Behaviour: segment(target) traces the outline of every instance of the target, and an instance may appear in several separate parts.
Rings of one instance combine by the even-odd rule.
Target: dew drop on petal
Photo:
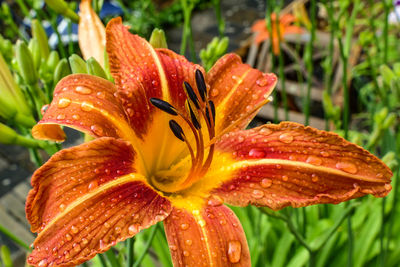
[[[191,239],[187,239],[186,241],[185,239],[185,244],[189,246],[191,246],[193,242]]]
[[[104,225],[104,227],[109,228],[110,228],[110,224],[107,222],[105,222]]]
[[[43,105],[41,109],[41,113],[43,116],[48,109],[49,108],[49,104],[45,104],[47,105]]]
[[[241,245],[240,241],[236,240],[234,240],[228,242],[228,258],[231,263],[237,263],[240,261],[241,255]]]
[[[73,226],[71,228],[71,232],[74,234],[78,233],[79,229],[77,227]]]
[[[72,117],[72,119],[77,120],[81,119],[80,118],[80,116],[76,114],[73,114]]]
[[[94,181],[90,183],[89,182],[88,189],[91,190],[96,187],[97,187],[97,183],[98,182]]]
[[[282,177],[283,182],[284,181],[288,181],[288,176],[284,175]]]
[[[92,93],[92,90],[89,88],[81,86],[77,86],[75,89],[76,92],[80,94],[87,95]]]
[[[170,250],[175,251],[177,250],[177,247],[175,245],[171,245],[169,246]]]
[[[191,254],[186,250],[184,250],[183,253],[184,256],[187,257]]]
[[[320,152],[321,156],[325,157],[329,157],[330,155],[330,153],[326,151],[322,151]]]
[[[76,243],[74,243],[73,246],[75,252],[79,252],[81,249],[80,245]]]
[[[48,260],[44,259],[42,260],[38,263],[38,267],[43,267],[47,266],[47,261]]]
[[[257,199],[261,199],[264,195],[263,191],[255,189],[254,191],[253,189],[252,196]]]
[[[99,98],[104,99],[106,95],[105,96],[105,92],[101,91],[100,91],[96,93],[96,96]]]
[[[100,249],[104,249],[105,247],[104,241],[101,239],[99,241],[99,245]]]
[[[260,183],[261,187],[266,188],[268,188],[272,186],[272,180],[265,178],[263,179],[262,179]]]
[[[257,80],[256,79],[256,84],[259,86],[265,86],[268,82],[268,80],[264,77],[261,78]]]
[[[89,102],[85,101],[81,103],[81,108],[83,111],[87,111],[88,112],[92,110],[93,108],[93,104]]]
[[[184,230],[188,229],[189,228],[189,224],[185,223],[182,223],[180,226],[181,229]]]
[[[65,115],[64,114],[61,114],[57,115],[56,119],[59,120],[64,120],[65,119]]]
[[[67,98],[61,98],[60,100],[59,98],[58,105],[57,103],[58,108],[65,108],[69,106],[71,102],[71,100]]]
[[[263,149],[257,148],[253,148],[249,151],[248,155],[251,157],[257,158],[261,158],[265,156],[265,151]]]
[[[104,131],[102,127],[96,124],[92,125],[91,125],[90,129],[97,135],[100,136],[104,135]]]
[[[273,131],[268,128],[264,127],[260,129],[259,133],[260,133],[264,135],[270,135],[272,132]]]
[[[384,186],[385,190],[391,190],[392,188],[393,187],[389,184],[385,184]]]
[[[66,234],[66,236],[65,236],[68,241],[72,240],[72,236],[70,234]]]
[[[83,244],[85,245],[88,244],[88,240],[86,238],[83,238],[81,239],[82,243]]]
[[[357,169],[356,165],[350,162],[340,162],[336,163],[336,168],[351,174],[353,174],[357,173],[358,169]]]
[[[114,229],[116,233],[121,233],[122,230],[121,227],[117,226],[118,227],[114,227],[116,228]]]
[[[65,205],[64,204],[60,204],[59,207],[62,212],[65,208]]]
[[[219,90],[217,89],[212,89],[210,93],[212,97],[214,97],[218,95],[219,94]]]
[[[128,229],[129,234],[133,235],[134,234],[138,232],[138,226],[134,224],[133,224],[129,226]]]
[[[208,205],[212,206],[214,207],[219,206],[223,204],[223,199],[221,197],[217,196],[211,196],[208,200]]]
[[[314,156],[309,156],[306,161],[308,163],[313,164],[311,165],[316,165],[318,166],[322,164],[322,159],[318,157]]]
[[[312,174],[311,176],[312,182],[318,182],[319,178],[316,174]]]
[[[239,136],[238,139],[238,140],[239,143],[243,142],[245,138],[243,136]]]
[[[293,140],[294,139],[292,135],[288,133],[284,133],[279,136],[279,141],[280,141],[287,144],[291,143]]]

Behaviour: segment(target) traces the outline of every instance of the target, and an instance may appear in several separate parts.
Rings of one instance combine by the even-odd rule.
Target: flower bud
[[[220,40],[217,46],[216,45],[216,49],[215,53],[219,58],[219,56],[224,54],[226,51],[228,47],[229,42],[229,38],[227,37],[225,37],[221,39]]]
[[[54,84],[59,83],[57,82],[67,75],[71,74],[71,72],[67,59],[63,58],[65,59],[60,60],[55,69],[54,74],[54,79],[53,77]]]
[[[95,58],[92,57],[88,59],[86,63],[87,71],[88,74],[94,75],[102,78],[107,79],[106,73],[105,72],[98,62],[97,62]]]
[[[73,74],[80,73],[87,73],[86,64],[84,60],[82,58],[75,54],[74,54],[69,57],[69,61],[71,68]]]
[[[54,71],[57,66],[59,62],[60,61],[58,52],[56,51],[51,51],[47,59],[46,65],[49,71],[54,72]]]
[[[12,258],[11,260],[11,255],[10,251],[8,247],[4,245],[3,244],[0,248],[0,256],[2,263],[3,261],[4,267],[12,267],[13,265]]]
[[[26,147],[41,147],[45,144],[44,142],[19,135],[16,131],[4,124],[0,123],[0,143],[7,144],[14,144]]]
[[[45,2],[47,5],[49,7],[59,14],[71,19],[74,23],[78,23],[79,21],[79,16],[71,9],[70,9],[68,5],[65,1],[61,0],[45,0]]]
[[[37,39],[39,45],[42,58],[47,59],[49,55],[50,51],[50,49],[48,43],[48,39],[44,29],[43,28],[41,24],[38,20],[34,19],[32,22],[31,26],[31,30],[33,38]]]
[[[18,40],[16,44],[16,58],[18,65],[20,73],[26,83],[30,85],[36,84],[38,80],[38,75],[36,70],[35,67],[32,55],[27,46],[24,42]]]
[[[155,28],[152,33],[150,39],[149,43],[154,47],[152,48],[168,48],[168,47],[165,34],[163,30]]]
[[[33,60],[36,71],[37,69],[38,71],[41,63],[42,57],[38,40],[36,38],[32,38],[34,39],[31,39],[28,45],[28,47],[32,55]]]

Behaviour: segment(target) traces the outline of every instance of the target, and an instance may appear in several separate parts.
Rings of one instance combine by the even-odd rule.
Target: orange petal
[[[71,148],[62,150],[52,156],[49,161],[36,171],[32,177],[31,181],[33,188],[28,196],[26,207],[27,218],[31,225],[32,232],[39,232],[41,227],[45,227],[52,219],[60,213],[72,202],[90,192],[103,184],[111,181],[120,176],[135,172],[135,162],[136,154],[132,147],[128,142],[108,137],[103,137],[81,145]]]
[[[144,39],[136,35],[131,34],[122,23],[120,18],[116,18],[109,22],[106,29],[107,41],[107,51],[109,56],[110,68],[112,74],[133,128],[138,136],[143,139],[150,129],[156,113],[161,112],[149,103],[149,99],[153,97],[162,99],[176,106],[176,108],[183,108],[183,104],[186,97],[183,90],[183,81],[186,81],[194,85],[194,70],[201,67],[188,62],[184,57],[178,55],[173,52],[166,49],[158,49],[157,51]]]
[[[217,144],[218,149],[226,158],[229,154],[231,163],[224,167],[226,176],[230,175],[213,193],[221,197],[229,204],[243,206],[250,204],[267,206],[275,210],[288,206],[298,207],[321,203],[337,203],[368,194],[372,194],[378,197],[383,197],[391,191],[390,181],[392,174],[389,168],[376,157],[360,147],[347,141],[335,134],[306,127],[295,123],[285,122],[278,125],[266,125],[250,130],[232,132]],[[216,177],[223,177],[217,173],[209,175]]]
[[[180,209],[174,208],[170,215],[164,222],[165,229],[174,266],[251,266],[250,256],[246,239],[242,228],[240,222],[231,210],[225,206],[219,204],[219,206],[208,206],[201,210],[189,211],[185,209]]]
[[[112,137],[121,137],[127,140],[133,140],[134,134],[130,128],[123,108],[119,101],[114,95],[116,90],[114,85],[110,82],[104,79],[98,77],[85,74],[75,74],[66,77],[59,82],[54,91],[54,97],[52,102],[45,113],[41,121],[32,129],[32,133],[35,138],[59,141],[63,141],[65,136],[60,127],[55,125],[63,125],[74,128],[87,133],[95,137],[109,136]]]
[[[135,169],[134,164],[135,153],[129,143],[112,138],[100,138],[73,148],[63,150],[57,153],[33,175],[32,182],[33,188],[30,192],[27,199],[26,210],[27,217],[32,226],[32,231],[40,233],[33,244],[35,248],[28,259],[29,264],[41,266],[46,266],[51,263],[55,265],[70,265],[82,263],[97,254],[106,250],[117,242],[132,236],[142,229],[162,220],[169,214],[171,207],[168,200],[159,195],[148,186],[144,177],[134,173]]]
[[[234,54],[227,54],[216,62],[216,63],[209,72],[207,76],[210,87],[210,98],[214,101],[216,108],[216,132],[217,134],[230,125],[234,121],[238,119],[244,114],[248,115],[239,126],[239,128],[245,128],[254,116],[256,112],[252,112],[253,114],[248,114],[257,105],[265,101],[271,93],[277,81],[275,74],[264,74],[258,70],[251,68],[248,64],[243,64],[239,56]]]
[[[262,32],[267,31],[267,28],[265,19],[260,19],[262,20],[258,20],[254,22],[251,28],[252,31],[255,32]]]
[[[82,0],[80,4],[80,18],[78,28],[78,32],[79,46],[81,50],[83,56],[85,60],[90,59],[88,58],[93,57],[101,64],[99,65],[104,66],[105,40],[106,40],[105,33],[105,28],[103,24],[97,15],[94,11],[91,6],[91,0]]]

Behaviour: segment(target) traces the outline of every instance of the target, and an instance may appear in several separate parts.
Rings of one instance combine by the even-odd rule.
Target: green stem
[[[391,238],[392,238],[393,226],[395,222],[397,213],[396,214],[397,210],[398,198],[400,186],[399,187],[400,171],[400,165],[397,170],[396,176],[394,180],[393,189],[394,187],[393,198],[393,202],[391,211],[390,216],[388,220],[388,228],[386,246],[386,250],[389,250],[389,246]]]
[[[30,247],[24,242],[13,234],[6,228],[0,224],[0,232],[2,233],[15,243],[28,251],[30,251]]]
[[[31,161],[38,167],[40,167],[43,163],[43,161],[40,155],[38,150],[35,148],[29,148],[29,152],[31,157]]]
[[[385,19],[384,23],[383,36],[384,40],[383,57],[383,63],[386,64],[387,64],[388,60],[388,29],[389,25],[388,20],[389,12],[392,6],[391,1],[385,0],[383,1],[384,9],[384,13]]]
[[[382,221],[381,225],[380,238],[380,263],[382,267],[386,266],[385,265],[385,257],[386,251],[384,246],[385,230],[385,214],[386,198],[384,198],[382,199],[381,210],[381,215]]]
[[[107,261],[104,255],[102,254],[98,254],[99,256],[100,262],[102,267],[108,267]]]
[[[134,262],[134,241],[135,243],[134,237],[127,239],[127,267],[132,267]]]
[[[119,266],[119,263],[113,249],[112,248],[108,250],[104,253],[111,264],[111,266],[115,267]]]
[[[142,253],[136,261],[133,266],[134,267],[139,267],[140,265],[140,264],[146,255],[150,247],[153,240],[158,229],[158,224],[155,224],[151,230],[149,238],[146,244]]]
[[[222,18],[221,5],[220,0],[212,0],[212,1],[214,8],[218,24],[219,37],[222,38],[224,37],[225,25],[224,21]]]

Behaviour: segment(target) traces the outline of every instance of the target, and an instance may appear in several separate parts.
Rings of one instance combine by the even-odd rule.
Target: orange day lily
[[[280,51],[280,43],[283,39],[285,35],[290,34],[301,34],[305,32],[303,28],[292,24],[297,21],[296,17],[291,14],[286,14],[279,17],[279,33],[278,31],[276,15],[275,13],[271,13],[271,21],[272,43],[272,50],[275,55],[279,55]],[[269,38],[270,34],[266,24],[266,19],[261,19],[263,20],[258,20],[253,24],[252,28],[252,32],[258,33],[255,38],[255,43],[258,44]]]
[[[54,91],[54,98],[42,119],[31,131],[36,138],[63,142],[65,135],[59,125],[71,127],[96,137],[93,141],[60,151],[34,173],[25,211],[32,231],[39,233],[27,262],[33,266],[68,265],[79,264],[107,250],[116,243],[131,237],[141,230],[163,221],[174,266],[250,266],[250,255],[244,232],[238,219],[224,203],[240,206],[257,205],[277,210],[287,206],[299,207],[320,203],[337,203],[368,194],[383,197],[391,190],[390,181],[392,173],[380,160],[360,147],[345,140],[335,134],[288,122],[277,125],[267,124],[250,130],[244,130],[260,107],[266,102],[277,81],[275,74],[265,74],[243,63],[237,55],[230,54],[223,56],[207,74],[201,66],[189,62],[183,57],[167,49],[155,49],[143,39],[129,32],[119,18],[110,20],[106,28],[106,47],[115,84],[98,77],[82,74],[70,75],[59,82]]]

